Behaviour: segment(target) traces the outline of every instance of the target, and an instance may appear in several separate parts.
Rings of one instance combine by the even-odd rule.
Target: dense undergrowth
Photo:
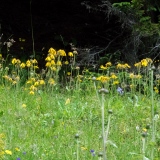
[[[160,128],[159,117],[160,106],[159,95],[160,76],[158,66],[154,67],[153,61],[148,58],[144,59],[139,62],[132,68],[127,64],[123,63],[113,64],[109,62],[100,66],[98,72],[92,72],[88,69],[79,67],[76,62],[77,50],[67,53],[63,50],[57,50],[50,48],[46,59],[46,68],[40,71],[37,59],[30,59],[25,62],[15,58],[6,66],[5,60],[1,54],[0,60],[1,62],[0,73],[0,107],[0,153],[1,159],[10,160],[42,160],[87,159],[103,159],[134,160],[140,159],[145,160],[158,160],[160,157],[160,137],[159,126]]]

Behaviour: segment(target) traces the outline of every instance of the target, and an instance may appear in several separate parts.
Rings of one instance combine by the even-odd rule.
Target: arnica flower
[[[31,67],[31,64],[30,60],[27,60],[26,65],[27,67]]]
[[[48,52],[48,53],[52,55],[56,55],[56,50],[55,50],[52,48],[50,48]]]
[[[32,59],[31,62],[33,64],[37,64],[38,63],[36,59]]]
[[[139,63],[135,63],[134,66],[138,68],[141,68],[142,64],[141,66],[141,62],[137,62]]]
[[[115,79],[119,78],[114,74],[113,73],[110,77],[110,78]]]
[[[113,81],[113,85],[115,85],[119,84],[119,81]]]
[[[101,81],[103,83],[108,82],[110,79],[110,77],[104,76],[100,76],[99,78],[98,76],[96,80]]]
[[[29,93],[30,95],[34,95],[35,94],[34,91],[30,91]]]
[[[47,62],[45,66],[47,67],[51,67],[51,63],[49,62]]]
[[[67,65],[70,63],[67,61],[65,61],[64,64]]]
[[[19,152],[20,150],[20,149],[16,147],[15,150]]]
[[[152,60],[150,58],[146,58],[146,59],[141,60],[141,65],[145,67],[152,63]]]
[[[71,52],[69,52],[68,55],[69,57],[73,57],[73,53]]]
[[[14,66],[17,62],[17,59],[15,58],[12,59],[12,63]]]
[[[55,83],[54,79],[52,78],[51,77],[48,81],[49,84],[54,85]]]
[[[39,80],[39,84],[42,85],[46,84],[45,83],[45,81],[43,80]]]
[[[57,70],[56,67],[52,66],[54,67],[50,67],[50,68],[52,71],[56,71]]]
[[[104,70],[105,70],[107,69],[108,68],[102,65],[99,67]]]
[[[66,52],[65,51],[60,49],[60,50],[57,51],[57,53],[61,56],[66,56]]]
[[[51,61],[52,60],[50,56],[47,56],[45,60],[46,61]]]
[[[55,61],[53,60],[52,59],[50,63],[52,64],[50,65],[55,65]]]
[[[107,62],[105,65],[107,67],[109,67],[113,64],[111,62]]]
[[[12,152],[9,150],[5,150],[5,153],[9,155],[12,155]]]
[[[126,69],[131,67],[127,64],[128,63],[123,64],[118,63],[116,67],[118,68],[116,69]]]
[[[61,61],[57,61],[57,66],[62,66],[62,62]]]
[[[25,63],[21,63],[20,66],[21,68],[25,68],[26,64]]]

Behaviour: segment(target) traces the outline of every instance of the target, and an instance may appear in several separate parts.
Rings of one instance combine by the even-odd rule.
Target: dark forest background
[[[116,62],[117,61],[124,61],[132,65],[144,58],[148,57],[155,60],[160,58],[160,0],[128,0],[124,1],[120,0],[92,0],[88,1],[80,0],[45,0],[40,1],[36,0],[25,0],[21,1],[17,0],[1,0],[0,11],[0,32],[2,36],[1,39],[1,50],[2,54],[7,54],[6,48],[3,44],[3,42],[8,41],[9,38],[13,38],[16,42],[10,49],[9,53],[13,57],[28,59],[33,53],[33,37],[34,39],[34,48],[37,58],[40,59],[45,55],[50,47],[57,49],[64,49],[69,52],[70,48],[70,43],[74,44],[82,55],[80,58],[90,55],[88,61],[94,57],[98,61],[101,63],[108,61]]]

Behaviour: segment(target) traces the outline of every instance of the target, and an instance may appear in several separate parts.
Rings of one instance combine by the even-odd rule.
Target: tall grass
[[[63,50],[55,50],[51,47],[45,60],[47,65],[45,69],[42,73],[38,67],[38,63],[36,59],[30,59],[24,62],[14,58],[7,66],[1,65],[0,106],[0,134],[5,135],[0,137],[0,153],[1,159],[8,160],[20,160],[24,159],[29,160],[62,160],[66,159],[70,160],[75,159],[79,160],[83,159],[88,160],[105,159],[132,160],[143,159],[158,160],[160,157],[160,148],[159,143],[160,139],[159,126],[160,128],[159,117],[160,106],[158,88],[160,84],[160,79],[152,79],[155,75],[156,71],[150,69],[153,64],[152,60],[147,58],[136,64],[133,72],[128,64],[121,64],[113,65],[109,62],[101,66],[98,73],[92,72],[86,69],[82,69],[76,66],[76,59],[77,51],[67,53]]]

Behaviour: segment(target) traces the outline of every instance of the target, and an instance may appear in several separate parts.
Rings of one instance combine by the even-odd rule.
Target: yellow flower
[[[64,64],[67,65],[70,63],[67,61],[65,61]]]
[[[36,81],[34,84],[34,86],[38,86],[39,85],[39,81]]]
[[[48,53],[52,55],[56,55],[56,50],[55,50],[52,48],[50,48],[48,52]]]
[[[13,65],[17,63],[17,59],[15,57],[14,59],[13,57],[12,62]]]
[[[54,66],[52,67],[49,68],[53,71],[56,71],[56,69]]]
[[[67,72],[67,76],[70,76],[71,74],[71,72]]]
[[[30,91],[29,94],[34,95],[34,91]]]
[[[57,51],[60,56],[66,56],[66,52],[65,51],[60,49],[60,50]]]
[[[73,57],[73,53],[71,52],[69,52],[68,55],[69,57]]]
[[[110,80],[110,78],[106,76],[101,76],[96,79],[97,80],[98,80],[102,82],[103,83],[104,83]]]
[[[31,64],[30,60],[27,60],[26,65],[27,67],[31,67]]]
[[[134,66],[138,68],[141,68],[141,62],[137,62],[139,63],[135,63]]]
[[[44,80],[40,80],[39,83],[40,85],[44,85],[45,83],[45,81]]]
[[[50,63],[52,64],[50,65],[55,65],[55,61],[53,60],[52,59]]]
[[[61,66],[62,64],[62,62],[61,61],[57,61],[57,66]]]
[[[9,150],[5,150],[5,153],[9,155],[12,155],[12,152]]]
[[[106,67],[110,67],[112,64],[113,63],[109,62],[105,64]]]
[[[48,82],[49,84],[54,85],[55,83],[54,79],[52,78],[50,78]]]
[[[110,78],[115,79],[119,78],[114,74],[113,73],[110,77]]]
[[[25,66],[25,63],[21,63],[20,66],[21,68],[25,68],[26,64]]]
[[[47,56],[45,60],[46,61],[51,61],[51,57],[49,56]]]
[[[85,147],[81,147],[81,150],[87,150],[87,148]]]
[[[30,87],[30,90],[35,91],[38,89],[33,85]]]
[[[99,67],[104,70],[108,68],[106,67],[105,67],[102,65]]]
[[[119,84],[119,81],[113,81],[113,85],[115,85]]]
[[[34,59],[30,61],[34,64],[37,64],[38,63],[36,59]]]
[[[26,108],[26,104],[22,104],[22,107],[25,108]]]
[[[47,62],[46,65],[46,67],[51,67],[51,63],[49,62]]]
[[[68,98],[65,103],[65,105],[70,104],[70,99]]]
[[[16,151],[20,151],[20,149],[16,147],[15,149]]]

